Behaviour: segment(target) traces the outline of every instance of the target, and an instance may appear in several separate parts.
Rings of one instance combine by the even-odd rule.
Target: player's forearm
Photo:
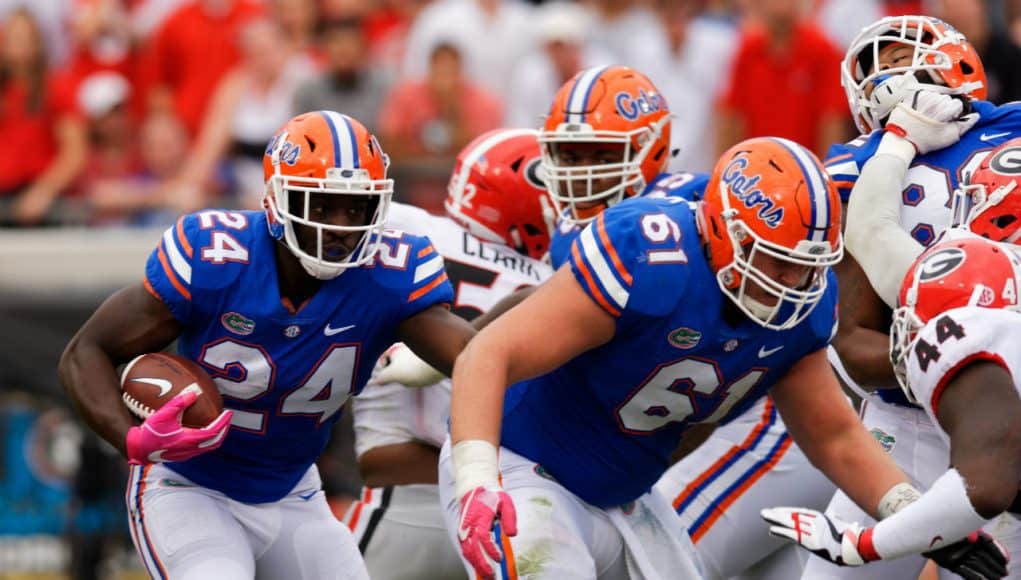
[[[498,447],[502,420],[503,400],[508,381],[508,357],[503,349],[490,347],[492,333],[480,333],[464,350],[456,361],[452,378],[451,417],[451,437],[454,444],[466,440],[484,440]]]
[[[950,469],[933,484],[921,497],[893,515],[877,524],[871,531],[871,544],[882,559],[890,559],[924,552],[956,542],[982,527],[988,522],[987,518],[977,513],[969,497],[969,485],[955,469]]]
[[[83,342],[76,335],[63,353],[58,368],[59,377],[76,410],[90,427],[105,440],[124,455],[126,432],[136,423],[127,409],[120,401],[119,383],[115,368],[106,355],[96,345]]]
[[[905,483],[909,480],[862,425],[851,407],[841,395],[827,403],[821,398],[814,399],[818,412],[811,412],[807,418],[804,411],[791,412],[791,405],[798,405],[800,401],[788,401],[778,392],[773,396],[788,428],[796,442],[814,466],[822,472],[870,515],[876,517],[879,512],[879,505],[891,488],[901,483]],[[861,477],[866,472],[870,477]]]
[[[914,145],[895,135],[889,134],[884,136],[876,154],[865,164],[850,196],[844,238],[847,249],[859,263],[877,293],[889,307],[895,307],[900,285],[910,265],[924,248],[901,227],[899,219],[902,187],[909,165],[914,155]]]

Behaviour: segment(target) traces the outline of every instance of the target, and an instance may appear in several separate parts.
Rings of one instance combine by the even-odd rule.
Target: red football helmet
[[[958,230],[948,237],[927,248],[912,264],[899,292],[898,307],[894,312],[890,338],[890,356],[898,381],[910,400],[915,401],[906,382],[906,362],[918,332],[929,321],[947,310],[967,306],[1007,309],[1018,309],[1018,276],[1021,271],[1021,260],[1009,245],[1001,244]]]
[[[481,135],[466,146],[458,155],[444,206],[449,217],[478,237],[487,240],[506,244],[521,253],[536,259],[542,258],[549,249],[550,238],[556,214],[541,176],[541,157],[537,138],[538,131],[531,129],[497,129]]]
[[[284,242],[310,275],[320,279],[333,279],[348,268],[360,266],[372,260],[381,242],[381,234],[393,192],[393,180],[386,177],[389,160],[372,134],[359,122],[345,115],[331,111],[319,111],[299,115],[291,119],[268,143],[263,160],[266,188],[264,202],[271,235]],[[369,196],[371,219],[366,224],[342,226],[314,220],[308,215],[311,195],[330,194],[349,196]],[[339,260],[331,260],[324,248],[324,231],[339,234],[362,233],[361,240],[355,249]],[[317,239],[315,255],[302,250],[295,233],[294,223],[315,229]],[[297,208],[291,208],[291,193],[304,193],[304,200]]]
[[[1017,188],[1021,180],[1021,138],[1016,138],[1002,144],[992,151],[972,174],[967,176],[954,193],[953,204],[953,224],[965,226],[974,233],[994,241],[1017,244],[1021,236],[1021,188]]]
[[[976,51],[964,36],[950,25],[938,19],[926,16],[897,16],[884,18],[863,29],[852,42],[841,65],[841,83],[845,90],[856,125],[863,134],[879,128],[890,112],[893,102],[870,99],[873,87],[888,76],[912,73],[928,88],[949,94],[963,95],[976,99],[986,99],[987,83],[984,68]],[[905,45],[912,48],[910,62],[884,68],[875,65],[880,61],[880,53],[891,44]]]
[[[539,137],[549,192],[562,218],[569,222],[585,223],[625,197],[640,194],[648,183],[665,170],[670,157],[671,116],[665,98],[646,76],[632,68],[621,66],[605,66],[586,69],[578,73],[558,90]],[[619,162],[582,165],[562,163],[558,150],[566,145],[580,143],[620,144],[623,156]],[[593,182],[614,179],[614,185],[597,191]]]
[[[755,138],[736,144],[720,158],[709,181],[701,206],[700,231],[705,243],[710,264],[724,293],[751,319],[768,328],[777,329],[791,328],[809,315],[826,291],[828,268],[841,260],[843,249],[839,230],[841,205],[836,189],[817,158],[805,148],[789,140],[777,138]],[[760,265],[772,261],[802,269],[804,276],[795,287],[782,283],[760,269]],[[768,304],[747,294],[750,286],[758,286],[757,292],[774,304]]]

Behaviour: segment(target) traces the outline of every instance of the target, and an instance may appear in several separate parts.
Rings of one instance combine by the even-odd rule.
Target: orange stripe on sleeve
[[[446,273],[445,272],[438,276],[425,286],[411,293],[408,299],[409,303],[414,301],[423,296],[444,282],[448,280]]]
[[[788,434],[786,439],[767,462],[761,466],[752,474],[722,502],[714,509],[712,513],[698,528],[691,536],[692,542],[696,542],[710,530],[715,522],[724,514],[726,510],[766,473],[770,471],[783,457],[792,444],[792,440]]]
[[[158,258],[168,278],[176,289],[188,300],[191,300],[190,292],[180,283],[168,262],[163,246],[163,242],[162,241],[158,247]]]
[[[854,188],[855,182],[843,180],[841,181],[834,181],[834,185],[839,189],[849,189]]]
[[[583,277],[587,286],[589,287],[590,293],[601,307],[607,312],[615,317],[619,317],[622,313],[607,301],[598,286],[594,281],[591,274],[580,253],[577,245],[573,245],[571,250],[574,261]]]
[[[193,258],[193,250],[183,230],[183,222],[184,218],[183,216],[177,221],[175,229],[178,241],[185,253],[189,258]]]
[[[709,468],[702,473],[683,490],[673,501],[673,507],[676,509],[690,497],[704,482],[715,474],[737,453],[741,450],[750,447],[752,443],[763,429],[765,429],[769,422],[773,404],[771,400],[767,399],[762,417],[759,422],[742,443],[731,447],[726,454],[713,463]]]
[[[155,298],[159,301],[163,303],[163,298],[155,291],[147,277],[143,277],[143,287]]]
[[[420,250],[417,254],[417,258],[421,259],[422,258],[432,253],[436,250],[430,245]]]
[[[597,220],[597,229],[599,236],[611,259],[612,264],[626,284],[630,286],[633,282],[632,277],[623,264],[613,246],[605,229],[604,220],[605,212],[600,214]]]
[[[831,158],[825,161],[825,165],[828,166],[842,161],[853,157],[853,153],[848,153],[842,154]]]

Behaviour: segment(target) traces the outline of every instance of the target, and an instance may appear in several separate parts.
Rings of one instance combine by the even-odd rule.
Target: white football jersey
[[[538,285],[552,274],[552,268],[546,263],[527,257],[504,245],[480,240],[447,217],[433,215],[417,207],[395,203],[390,208],[387,227],[418,235],[428,236],[436,249],[444,259],[446,271],[455,292],[453,311],[464,318],[472,319],[488,310],[504,297],[523,287]],[[440,448],[446,435],[450,398],[450,381],[446,379],[436,384],[423,388],[408,388],[398,384],[370,385],[354,398],[353,407],[356,441],[356,451],[359,456],[372,448],[411,441],[421,441]]]
[[[907,381],[919,404],[923,406],[934,423],[938,425],[935,414],[943,388],[963,364],[980,359],[992,360],[1003,363],[1014,377],[1021,376],[1021,343],[1016,339],[1021,333],[1021,314],[1011,311],[978,307],[962,307],[949,310],[930,320],[919,332],[917,341],[913,343],[907,361]],[[946,441],[948,436],[940,430]]]

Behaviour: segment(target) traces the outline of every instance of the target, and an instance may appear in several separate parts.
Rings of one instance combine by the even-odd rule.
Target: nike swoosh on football
[[[158,397],[161,398],[165,396],[172,388],[172,384],[169,380],[153,378],[136,378],[131,380],[135,382],[139,382],[158,387],[160,390]]]
[[[1009,132],[1005,132],[990,134],[984,134],[984,133],[980,135],[980,141],[986,142],[987,141],[1001,137],[1003,137],[1011,134],[1011,132],[1007,131]]]
[[[759,348],[758,355],[759,358],[764,358],[769,356],[779,351],[785,347],[781,345],[774,348],[768,350],[763,346]]]
[[[324,330],[324,334],[327,336],[332,336],[353,328],[357,325],[354,324],[345,326],[337,328],[330,328],[328,323]]]

